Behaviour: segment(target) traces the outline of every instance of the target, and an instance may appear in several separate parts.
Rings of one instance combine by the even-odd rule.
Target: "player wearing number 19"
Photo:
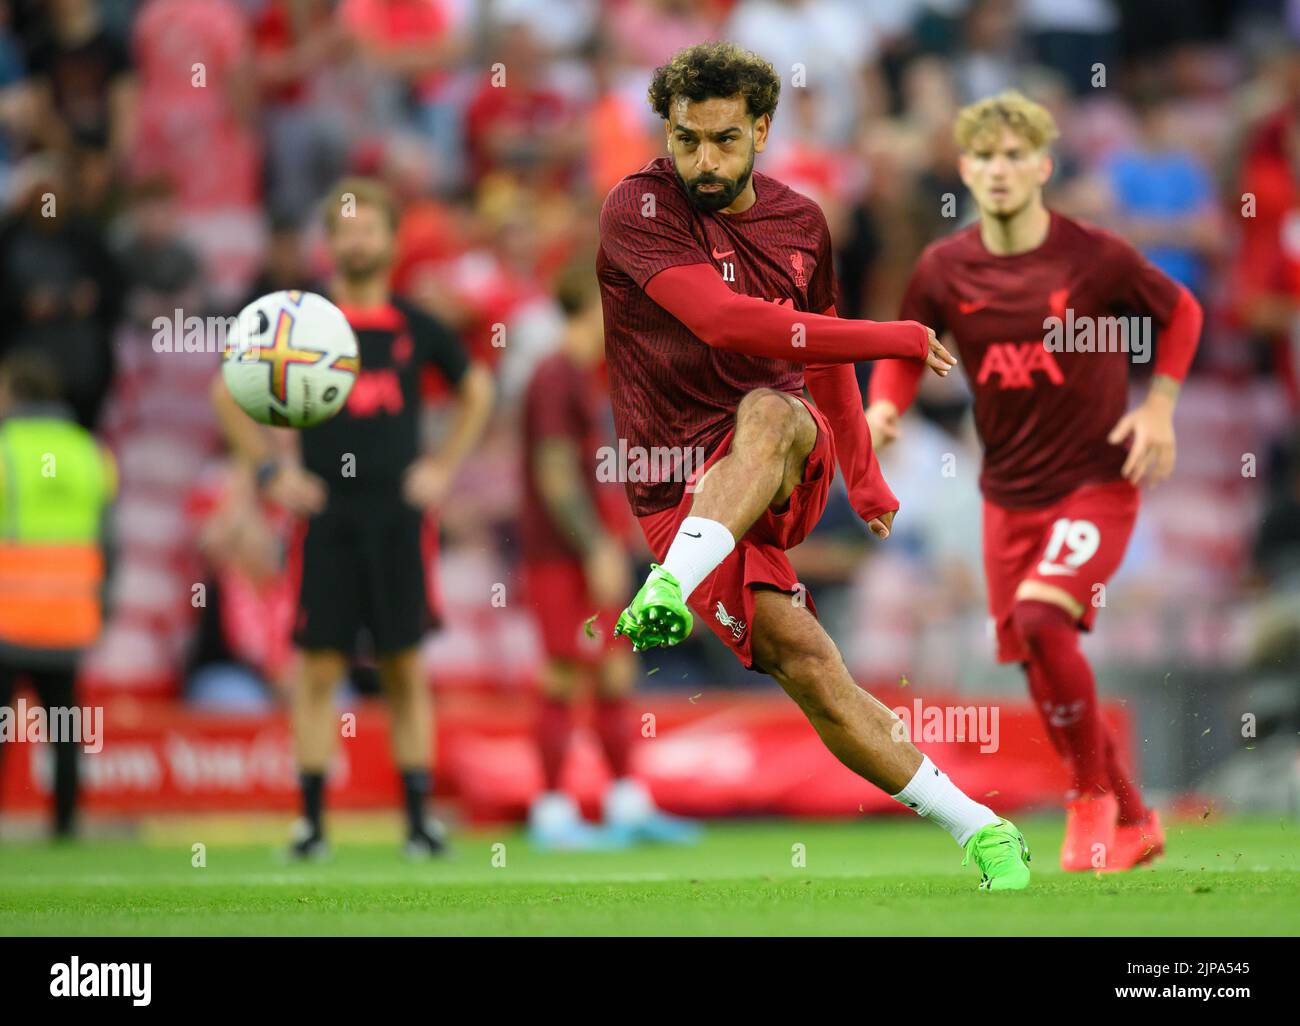
[[[1073,773],[1061,865],[1068,871],[1129,869],[1162,853],[1165,839],[1156,812],[1147,808],[1099,712],[1093,673],[1079,646],[1078,630],[1090,630],[1108,579],[1118,567],[1137,517],[1140,483],[1153,484],[1170,475],[1174,461],[1173,407],[1196,347],[1203,315],[1195,299],[1119,237],[1047,210],[1041,194],[1053,168],[1047,148],[1057,133],[1050,113],[1013,91],[961,110],[956,123],[961,175],[979,210],[979,222],[931,245],[920,258],[903,300],[901,315],[952,334],[973,389],[975,423],[983,444],[984,556],[990,608],[996,624],[999,661],[1021,663],[1052,743]],[[920,369],[914,362],[881,361],[871,379],[867,416],[877,450],[898,436],[898,417],[916,395]],[[1142,318],[1159,326],[1153,381],[1144,403],[1126,414],[1130,351],[1149,356],[1150,331],[1118,333]]]

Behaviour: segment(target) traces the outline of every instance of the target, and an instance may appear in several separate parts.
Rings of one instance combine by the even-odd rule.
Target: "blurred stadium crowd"
[[[1300,150],[1300,2],[1183,0],[166,0],[0,0],[0,354],[34,346],[56,361],[78,418],[113,447],[121,468],[110,623],[84,674],[101,686],[186,695],[196,702],[268,703],[285,678],[292,599],[281,570],[285,524],[240,515],[205,394],[220,354],[155,352],[153,318],[232,313],[255,295],[323,280],[317,199],[345,171],[380,176],[404,204],[394,286],[450,324],[499,380],[495,421],[441,516],[446,629],[428,643],[436,685],[527,686],[541,657],[527,609],[488,602],[493,583],[514,581],[521,466],[517,403],[533,365],[558,344],[563,319],[552,286],[563,268],[594,253],[598,205],[615,181],[663,152],[662,129],[644,99],[652,69],[688,43],[728,37],[772,60],[786,88],[759,168],[818,200],[836,241],[842,316],[890,319],[920,248],[966,221],[950,123],[960,104],[1013,85],[1050,107],[1063,130],[1050,204],[1123,233],[1203,301],[1207,333],[1178,411],[1179,465],[1174,479],[1151,495],[1092,649],[1102,665],[1229,668],[1295,676],[1300,654]],[[894,539],[877,547],[843,501],[793,557],[859,678],[918,677],[973,688],[994,668],[986,635],[979,547],[978,457],[960,376],[931,380],[884,469],[903,504]],[[657,683],[730,684],[746,678],[719,646],[695,641],[663,656]],[[428,429],[438,431],[438,395],[432,391]],[[200,580],[213,601],[191,601]]]

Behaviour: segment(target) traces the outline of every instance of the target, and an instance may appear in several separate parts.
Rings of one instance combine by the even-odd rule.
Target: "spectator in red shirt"
[[[251,131],[254,100],[253,78],[248,65],[251,42],[243,13],[231,0],[151,0],[143,8],[134,26],[133,49],[140,82],[138,139],[132,153],[136,178],[167,176],[177,185],[180,208],[186,213],[233,207],[250,209],[258,202],[260,190],[258,145]]]
[[[504,25],[489,53],[489,69],[466,113],[466,137],[472,181],[477,184],[493,171],[514,174],[539,184],[568,184],[588,144],[569,101],[546,81],[544,56],[526,23],[522,22]]]
[[[1249,216],[1242,216],[1240,243],[1233,275],[1234,314],[1244,326],[1269,340],[1275,372],[1284,381],[1291,403],[1300,406],[1300,241],[1300,82],[1295,100],[1259,127],[1246,147],[1241,178],[1242,203],[1253,207]]]
[[[327,0],[270,0],[253,25],[256,76],[260,103],[261,133],[266,143],[267,204],[273,216],[300,223],[309,216],[314,198],[324,193],[332,182],[343,174],[347,147],[346,131],[337,115],[313,96],[314,81],[322,70],[346,58],[353,45]]]
[[[461,156],[464,147],[461,120],[464,98],[458,96],[452,70],[467,53],[467,40],[454,21],[452,6],[447,0],[343,0],[339,15],[342,25],[357,41],[364,59],[383,73],[396,79],[406,89],[418,112],[418,122],[430,141],[430,152],[436,157],[435,184],[444,189],[458,184],[463,176]]]

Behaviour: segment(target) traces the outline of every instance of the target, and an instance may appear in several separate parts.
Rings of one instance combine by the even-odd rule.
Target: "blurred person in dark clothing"
[[[135,89],[127,48],[103,25],[97,0],[49,0],[29,50],[28,61],[37,95],[40,130],[45,144],[62,149],[73,144],[111,149],[114,154],[123,155],[129,146],[134,117]]]
[[[1250,618],[1251,633],[1246,662],[1250,668],[1266,675],[1300,666],[1300,434],[1298,430],[1283,451],[1279,452],[1275,483],[1255,533],[1251,562],[1258,597]]]
[[[0,357],[19,350],[37,350],[53,363],[63,384],[63,394],[81,425],[93,429],[112,376],[112,356],[108,338],[119,313],[120,281],[117,267],[104,242],[101,227],[78,208],[65,159],[52,153],[30,158],[16,171],[15,208],[0,224]]]
[[[1300,431],[1293,438],[1281,461],[1278,484],[1266,506],[1255,538],[1253,560],[1257,572],[1263,580],[1276,587],[1288,586],[1300,591]]]
[[[459,341],[447,328],[389,291],[399,212],[388,191],[372,179],[350,178],[335,184],[321,207],[334,268],[328,290],[357,335],[361,369],[344,408],[332,419],[287,437],[291,451],[281,451],[285,437],[257,424],[238,407],[218,374],[212,382],[212,399],[230,447],[265,498],[303,518],[293,556],[300,583],[293,638],[301,653],[293,700],[293,720],[304,812],[289,853],[295,859],[315,859],[327,854],[323,818],[325,777],[339,735],[332,696],[363,646],[374,653],[393,714],[392,746],[401,777],[407,821],[406,855],[419,859],[445,851],[442,825],[424,813],[432,777],[432,705],[419,647],[424,634],[442,619],[435,568],[437,508],[454,499],[454,478],[483,430],[491,409],[494,388],[486,368],[471,364]],[[420,379],[427,369],[440,375],[455,394],[453,420],[441,442],[431,448],[422,435]]]
[[[11,708],[17,687],[24,680],[35,688],[53,734],[56,712],[74,706],[75,677],[83,652],[99,637],[105,576],[103,542],[105,511],[116,489],[116,472],[112,458],[72,417],[72,411],[60,401],[57,373],[49,361],[33,353],[18,353],[0,362],[0,523],[7,525],[0,543],[0,706]],[[78,745],[93,745],[99,729],[81,716],[79,737],[45,735],[54,745],[54,833],[61,838],[72,834],[77,794]],[[17,718],[20,731],[30,727],[28,715]],[[57,720],[65,725],[78,723],[59,713]]]
[[[267,245],[263,262],[245,296],[239,303],[240,308],[260,297],[276,291],[298,289],[321,292],[323,285],[315,281],[306,255],[301,228],[296,220],[284,214],[273,214],[269,220]]]

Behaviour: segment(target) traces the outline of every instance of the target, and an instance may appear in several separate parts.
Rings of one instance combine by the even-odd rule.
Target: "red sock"
[[[630,704],[626,697],[599,697],[596,703],[595,726],[614,779],[629,776],[632,729],[629,716]]]
[[[542,696],[535,728],[535,734],[542,766],[545,790],[550,791],[559,790],[561,773],[572,731],[572,714],[569,702]]]
[[[1040,674],[1051,712],[1040,707],[1049,731],[1058,730],[1073,773],[1073,790],[1078,796],[1095,795],[1109,791],[1110,778],[1106,764],[1105,731],[1100,716],[1093,673],[1079,646],[1077,627],[1073,617],[1064,609],[1051,603],[1030,600],[1017,602],[1013,610],[1013,623],[1028,649],[1035,672]]]
[[[1120,824],[1126,825],[1140,823],[1147,817],[1149,810],[1142,801],[1138,787],[1132,780],[1127,767],[1123,761],[1111,731],[1103,724],[1106,761],[1111,788],[1117,799],[1119,813],[1118,820]]]
[[[1069,760],[1069,749],[1061,730],[1051,723],[1052,696],[1048,683],[1045,679],[1041,668],[1031,661],[1022,664],[1026,674],[1031,698],[1043,722],[1050,742],[1062,760]]]

